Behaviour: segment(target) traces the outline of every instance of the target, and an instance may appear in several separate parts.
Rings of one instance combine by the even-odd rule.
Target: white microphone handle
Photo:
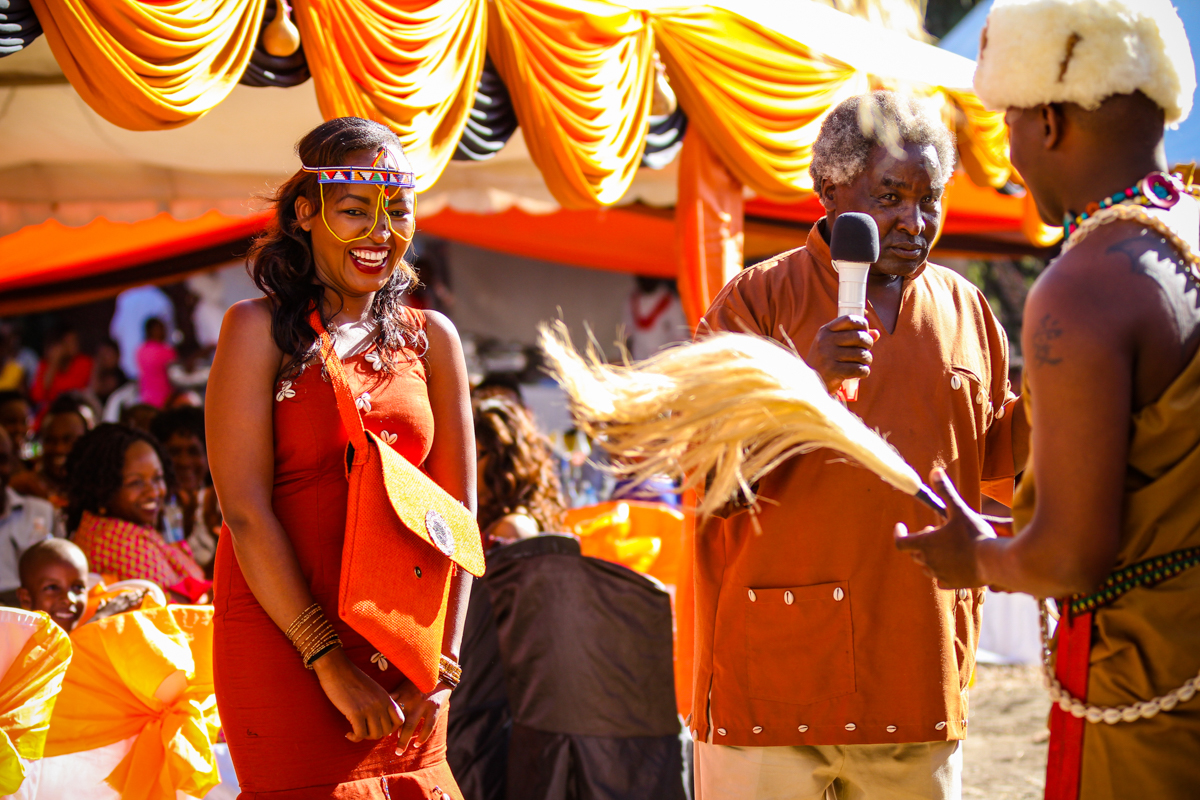
[[[834,265],[839,274],[838,316],[850,315],[865,316],[867,280],[870,267],[870,263],[835,261]],[[844,392],[848,400],[857,400],[859,378],[843,380]]]

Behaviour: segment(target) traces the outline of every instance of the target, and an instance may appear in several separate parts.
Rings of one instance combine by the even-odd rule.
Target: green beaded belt
[[[1120,596],[1135,588],[1154,586],[1200,564],[1200,546],[1175,551],[1127,566],[1110,574],[1094,593],[1074,596],[1066,601],[1066,612],[1070,616],[1086,613],[1115,602]]]

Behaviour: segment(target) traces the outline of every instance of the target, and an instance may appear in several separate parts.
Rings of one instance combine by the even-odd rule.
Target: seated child
[[[64,539],[51,538],[40,541],[27,548],[19,560],[19,573],[21,585],[16,594],[23,609],[44,612],[68,634],[77,626],[87,606],[87,587],[88,565],[83,551],[72,542]]]
[[[158,605],[144,589],[108,590],[102,583],[87,591],[88,562],[82,550],[70,540],[52,538],[37,542],[23,553],[19,562],[19,573],[22,585],[16,592],[23,609],[46,612],[53,621],[69,634],[81,624],[145,606],[147,602]]]

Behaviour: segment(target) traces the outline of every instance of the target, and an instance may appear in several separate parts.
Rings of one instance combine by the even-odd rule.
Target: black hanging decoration
[[[680,106],[673,113],[663,116],[651,116],[649,120],[649,128],[646,139],[646,144],[641,161],[641,166],[652,169],[661,169],[673,161],[682,145],[688,122],[687,116]]]
[[[491,158],[502,149],[517,128],[518,123],[509,92],[489,57],[485,61],[473,106],[452,159],[462,161],[484,161]]]
[[[285,88],[300,85],[311,77],[302,45],[293,55],[285,57],[273,56],[264,49],[262,32],[274,19],[280,4],[274,2],[266,4],[260,27],[260,33],[250,60],[244,72],[239,80],[240,84],[255,87],[278,87]]]
[[[0,57],[10,55],[23,49],[43,33],[42,28],[32,8],[30,0],[0,0]]]

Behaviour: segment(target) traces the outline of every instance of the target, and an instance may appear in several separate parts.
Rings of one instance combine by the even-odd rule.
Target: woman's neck
[[[330,289],[326,289],[324,302],[325,312],[334,312],[331,321],[338,327],[345,325],[368,321],[372,319],[371,310],[374,298],[374,293],[360,296],[342,296]]]

